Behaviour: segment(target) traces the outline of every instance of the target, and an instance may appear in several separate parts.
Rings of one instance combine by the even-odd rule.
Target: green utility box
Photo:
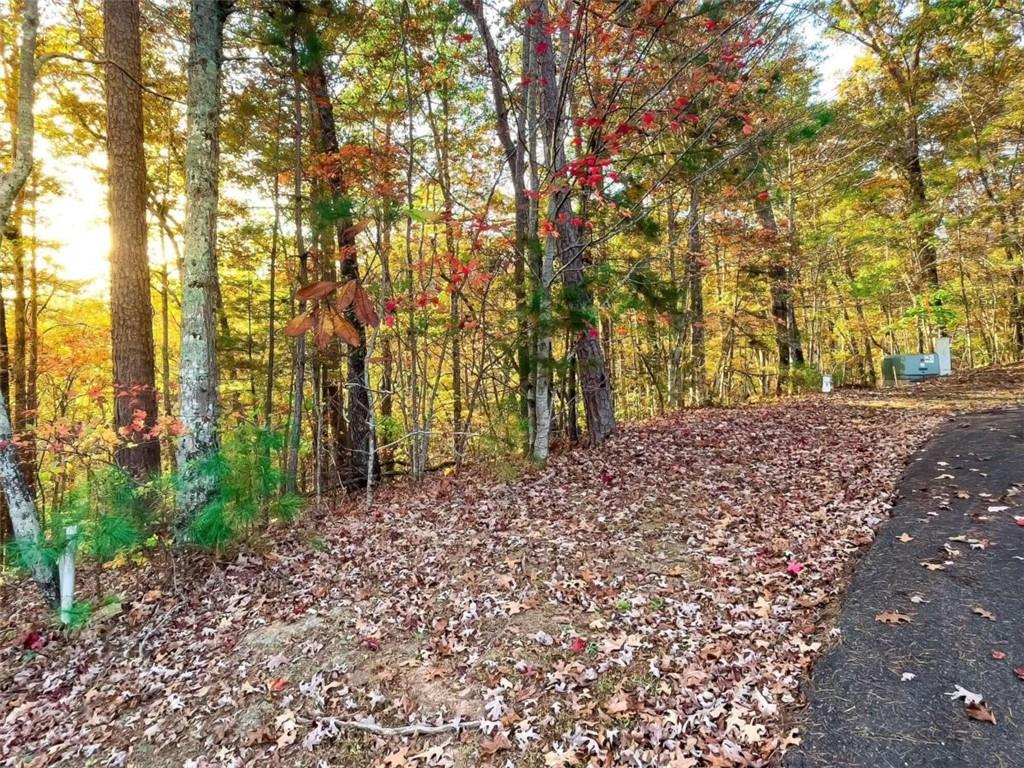
[[[888,356],[883,358],[882,365],[883,380],[886,386],[892,386],[915,382],[930,378],[949,375],[951,371],[951,353],[950,340],[947,336],[936,339],[935,354],[912,354]]]

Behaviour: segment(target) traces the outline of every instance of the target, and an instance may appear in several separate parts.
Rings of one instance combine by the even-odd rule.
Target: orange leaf
[[[310,313],[306,312],[292,319],[287,325],[285,329],[286,336],[300,336],[313,327],[313,319]]]
[[[965,712],[969,718],[980,721],[987,722],[994,724],[996,723],[995,715],[989,707],[983,703],[966,705]]]
[[[898,624],[901,623],[912,623],[912,617],[895,611],[885,611],[875,615],[875,620],[882,623]]]
[[[375,327],[379,325],[379,318],[369,297],[362,285],[358,285],[355,292],[353,307],[356,316],[364,325]]]
[[[302,287],[296,292],[295,297],[298,300],[317,300],[323,298],[336,289],[337,284],[332,281],[322,281]]]
[[[333,333],[343,340],[348,345],[354,347],[360,346],[361,342],[358,330],[349,321],[344,318],[336,315],[333,320]]]
[[[336,299],[336,308],[339,312],[343,311],[352,304],[357,292],[359,286],[356,280],[349,280],[339,289]]]

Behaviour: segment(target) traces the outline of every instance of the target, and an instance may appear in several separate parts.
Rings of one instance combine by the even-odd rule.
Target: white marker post
[[[75,566],[75,559],[79,529],[76,524],[65,528],[67,541],[63,551],[58,560],[58,567],[60,586],[60,617],[61,623],[67,625],[72,622],[72,610],[74,602]]]
[[[826,394],[831,393],[832,389],[832,378],[831,374],[822,374],[822,386],[821,391]]]

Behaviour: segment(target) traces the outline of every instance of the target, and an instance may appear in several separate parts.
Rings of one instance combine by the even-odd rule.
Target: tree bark
[[[0,397],[5,402],[10,402],[10,392],[9,369],[10,362],[6,318],[6,304],[3,294],[3,286],[0,282]],[[13,535],[13,530],[4,495],[0,497],[0,563],[6,564],[6,545]]]
[[[551,35],[547,28],[548,12],[546,0],[531,0],[530,9],[537,22],[534,26],[538,42],[541,107],[541,128],[546,151],[546,163],[552,186],[549,196],[548,216],[550,224],[557,229],[557,239],[552,234],[547,237],[547,245],[557,250],[563,282],[570,307],[570,330],[576,331],[575,355],[591,444],[597,445],[612,433],[615,426],[614,405],[591,294],[585,280],[583,260],[584,247],[572,207],[572,188],[566,180],[555,180],[555,173],[566,165],[565,140],[566,123],[561,84],[568,75],[564,70],[560,81],[556,68]]]
[[[371,431],[370,393],[366,385],[366,330],[352,308],[345,309],[345,317],[357,330],[360,344],[348,347],[347,360],[348,364],[345,388],[348,394],[347,413],[347,460],[339,467],[342,483],[347,487],[359,487],[363,485],[370,467]],[[326,157],[337,158],[340,149],[333,110],[322,57],[313,57],[305,62],[303,69],[304,79],[317,115],[319,149]],[[343,215],[337,220],[335,229],[340,260],[340,275],[343,280],[359,281],[360,275],[356,249],[356,232],[351,215]],[[348,194],[343,168],[337,167],[328,174],[327,181],[332,195],[336,201],[348,199]],[[305,5],[298,2],[300,31],[308,25]]]
[[[293,93],[293,211],[296,251],[299,261],[299,284],[304,285],[307,280],[307,260],[303,232],[302,185],[303,182],[302,141],[303,132],[301,83],[298,77],[298,55],[293,35],[290,46],[291,62],[296,74]],[[291,405],[288,440],[285,463],[284,490],[287,494],[297,492],[298,467],[303,418],[306,357],[306,334],[301,334],[294,340]],[[299,313],[305,311],[305,301],[299,301]]]
[[[220,94],[224,22],[231,8],[230,0],[191,0],[191,21],[187,103],[188,127],[185,162],[186,209],[184,227],[184,262],[180,367],[181,418],[187,432],[179,439],[177,461],[183,477],[177,497],[180,533],[212,498],[216,491],[209,479],[196,469],[196,461],[211,457],[219,449],[218,418],[219,414],[215,316],[217,296],[216,253],[216,223],[218,194]]]
[[[106,65],[105,81],[106,103],[106,144],[108,163],[108,201],[112,245],[110,257],[111,330],[115,403],[115,426],[126,439],[114,456],[119,466],[140,480],[160,471],[160,445],[158,440],[137,434],[132,425],[138,426],[137,411],[145,411],[144,430],[152,429],[157,415],[153,314],[147,246],[146,204],[147,191],[142,112],[140,18],[139,0],[104,0],[103,6]]]
[[[26,563],[34,579],[41,589],[46,600],[52,607],[59,602],[59,592],[55,573],[34,550],[42,543],[42,534],[35,505],[19,467],[19,456],[12,439],[12,427],[7,410],[6,401],[0,394],[0,481],[5,493],[15,540],[22,544]]]
[[[934,242],[934,228],[927,211],[928,207],[927,192],[920,152],[920,141],[916,115],[912,111],[910,124],[908,125],[905,149],[905,170],[910,190],[912,212],[922,220],[917,232],[918,240],[918,258],[925,285],[931,291],[937,290],[940,285],[937,251]]]
[[[29,176],[33,163],[34,125],[34,88],[36,76],[35,54],[38,25],[38,0],[26,0],[23,8],[18,93],[17,132],[14,157],[10,170],[0,177],[0,232],[5,232],[15,200]],[[0,391],[0,482],[5,494],[14,536],[29,549],[41,540],[41,529],[34,502],[25,483],[19,464],[19,457],[13,443],[12,427],[5,397]],[[48,603],[53,607],[59,601],[59,594],[55,573],[37,557],[30,557],[28,563],[33,577]]]
[[[697,405],[702,405],[707,401],[706,386],[706,377],[705,320],[703,290],[703,255],[700,234],[701,215],[699,186],[695,185],[691,188],[688,218],[688,244],[685,270],[689,303],[688,319],[690,328],[691,348],[690,372],[692,384],[693,401]]]

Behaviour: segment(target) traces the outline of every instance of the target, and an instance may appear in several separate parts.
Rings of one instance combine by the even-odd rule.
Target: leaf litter
[[[200,555],[179,555],[175,590],[155,565],[107,574],[126,610],[68,638],[49,627],[34,598],[17,585],[1,586],[5,609],[0,629],[1,762],[180,765],[316,765],[322,760],[356,766],[508,765],[768,765],[799,738],[789,719],[809,669],[822,652],[835,606],[855,561],[888,513],[889,500],[909,454],[941,420],[943,415],[809,398],[775,405],[693,411],[622,429],[602,449],[566,452],[510,481],[481,470],[379,489],[369,510],[356,501],[309,514],[299,527],[270,532],[260,545],[217,565]]]

